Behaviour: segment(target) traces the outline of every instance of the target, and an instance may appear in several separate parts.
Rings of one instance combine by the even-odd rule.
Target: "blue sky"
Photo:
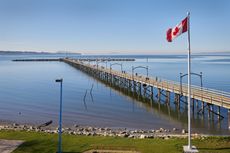
[[[66,51],[87,53],[91,54],[104,53],[127,53],[140,54],[145,53],[149,54],[162,53],[184,53],[187,49],[187,34],[184,34],[171,43],[166,42],[166,33],[167,29],[176,25],[186,16],[187,11],[191,11],[191,45],[193,53],[212,51],[230,51],[230,0],[0,0],[0,50],[18,50],[41,51]]]

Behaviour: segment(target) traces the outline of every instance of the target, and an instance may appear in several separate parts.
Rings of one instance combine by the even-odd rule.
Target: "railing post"
[[[132,68],[132,78],[134,81],[134,74],[133,65]]]
[[[147,67],[147,78],[148,76],[148,65]]]
[[[182,96],[182,73],[180,73],[180,93]]]

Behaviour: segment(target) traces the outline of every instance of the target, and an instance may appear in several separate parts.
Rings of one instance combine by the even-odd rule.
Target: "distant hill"
[[[220,52],[204,52],[196,53],[194,54],[201,55],[230,55],[230,51],[222,51]]]
[[[81,53],[77,53],[67,52],[63,53],[65,52],[50,53],[52,52],[46,52],[40,51],[42,52],[28,51],[0,51],[0,55],[9,55],[24,54],[68,54],[81,55]]]

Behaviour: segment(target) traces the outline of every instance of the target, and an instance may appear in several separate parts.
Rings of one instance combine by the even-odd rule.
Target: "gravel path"
[[[19,140],[6,140],[0,139],[0,153],[10,153],[14,150],[21,144],[25,141]]]

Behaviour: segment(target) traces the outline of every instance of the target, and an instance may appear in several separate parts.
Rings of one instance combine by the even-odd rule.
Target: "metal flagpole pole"
[[[188,96],[187,94],[188,101],[187,99],[188,103],[188,146],[184,146],[184,153],[196,153],[199,151],[195,148],[197,147],[191,145],[191,119],[190,110],[191,94],[191,55],[190,38],[190,12],[188,12],[187,15],[187,21],[188,37]]]
[[[190,108],[191,92],[191,56],[190,58],[191,54],[190,41],[190,12],[188,12],[187,15],[188,35],[188,148],[189,150],[193,149],[191,147],[191,123],[190,112]]]

